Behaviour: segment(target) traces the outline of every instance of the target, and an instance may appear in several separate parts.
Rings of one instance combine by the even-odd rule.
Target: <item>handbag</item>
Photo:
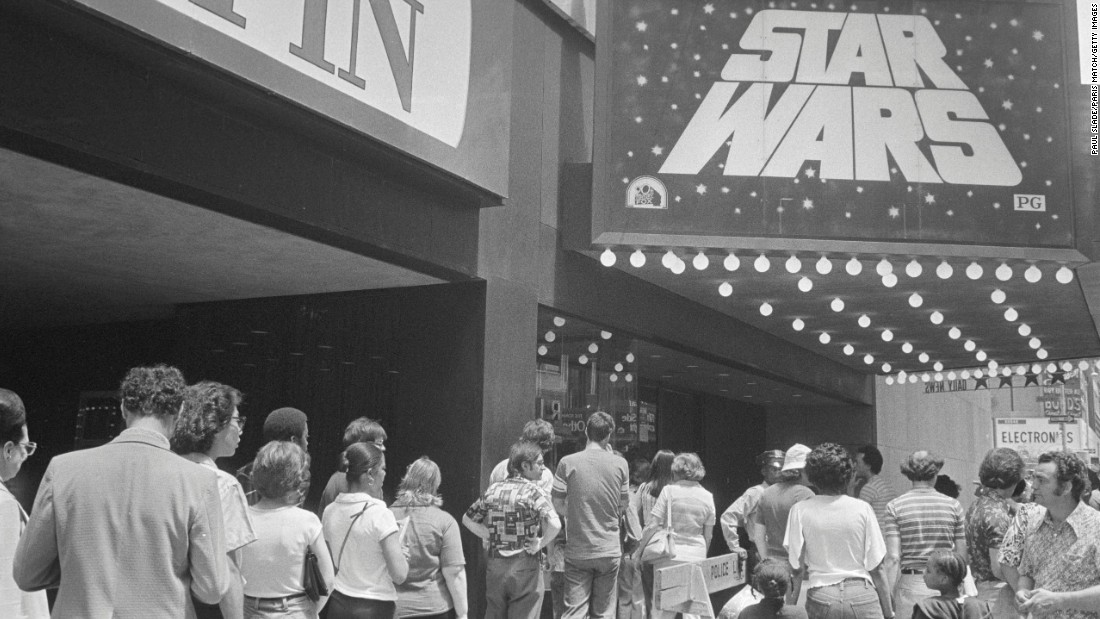
[[[304,592],[311,601],[316,602],[322,597],[328,595],[328,590],[324,585],[324,581],[318,563],[318,559],[315,553],[311,549],[307,547],[305,555],[302,581]]]
[[[645,564],[649,564],[675,556],[676,550],[671,521],[671,510],[672,500],[670,492],[666,506],[666,525],[662,528],[653,528],[646,533],[639,542],[639,549],[634,558]]]

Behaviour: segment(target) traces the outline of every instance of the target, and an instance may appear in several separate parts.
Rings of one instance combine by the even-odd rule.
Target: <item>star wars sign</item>
[[[604,6],[597,59],[598,107],[594,185],[593,242],[613,242],[614,235],[687,235],[715,246],[721,237],[776,236],[1071,247],[1073,238],[1071,204],[1067,143],[1062,7],[1052,4],[996,4],[969,2],[746,3],[651,0],[613,0]]]

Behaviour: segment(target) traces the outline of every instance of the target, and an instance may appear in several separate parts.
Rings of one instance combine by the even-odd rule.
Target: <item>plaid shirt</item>
[[[482,496],[467,510],[466,515],[474,522],[485,525],[490,531],[490,554],[509,556],[523,551],[527,538],[539,535],[542,518],[553,514],[554,509],[548,497],[536,484],[521,477],[513,477],[491,485]]]

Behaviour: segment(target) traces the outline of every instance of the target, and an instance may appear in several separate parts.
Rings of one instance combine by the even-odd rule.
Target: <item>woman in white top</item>
[[[245,421],[238,410],[243,395],[235,388],[211,381],[202,381],[187,388],[183,404],[170,441],[172,450],[187,459],[216,471],[224,523],[225,544],[228,557],[230,588],[219,604],[220,611],[197,600],[193,600],[198,618],[241,619],[243,604],[243,582],[240,572],[240,549],[256,540],[244,492],[240,484],[233,475],[219,469],[215,463],[216,459],[233,456],[239,444]]]
[[[336,570],[336,578],[328,612],[328,619],[394,619],[397,596],[395,585],[405,582],[409,567],[396,520],[381,498],[386,469],[384,452],[373,443],[357,443],[347,449],[348,468],[347,473],[348,492],[338,495],[335,501],[326,508],[322,519],[324,536],[332,552]]]
[[[256,456],[252,470],[252,485],[261,498],[256,505],[249,508],[257,537],[255,542],[245,547],[243,552],[244,610],[246,619],[315,619],[327,600],[323,595],[316,603],[309,599],[304,590],[303,579],[306,551],[311,550],[316,555],[324,590],[330,590],[334,579],[333,566],[329,550],[322,536],[320,521],[315,514],[300,508],[302,483],[308,478],[308,456],[295,442],[273,441],[263,447]]]
[[[660,528],[671,526],[676,553],[673,557],[656,562],[653,567],[659,569],[675,563],[705,559],[712,539],[716,516],[713,495],[698,483],[705,477],[705,469],[699,457],[693,453],[677,454],[672,463],[673,482],[664,487],[650,513],[648,528]],[[673,617],[676,613],[653,608],[651,616],[655,618]],[[671,512],[671,523],[667,520]]]
[[[27,594],[19,589],[13,580],[13,564],[16,547],[27,521],[27,516],[18,501],[4,485],[0,483],[0,617],[7,619],[48,619],[49,613],[45,590]],[[0,482],[6,482],[17,475],[23,463],[36,450],[36,444],[29,441],[24,404],[18,395],[6,389],[0,389]]]
[[[824,442],[807,455],[805,470],[808,479],[818,490],[818,495],[795,504],[789,513],[784,543],[791,567],[800,572],[804,567],[808,573],[807,584],[806,609],[810,619],[830,618],[835,619],[892,619],[893,612],[882,569],[882,562],[886,555],[886,547],[873,508],[866,502],[847,496],[846,492],[853,470],[849,454],[842,446]],[[797,584],[790,596],[797,597]]]

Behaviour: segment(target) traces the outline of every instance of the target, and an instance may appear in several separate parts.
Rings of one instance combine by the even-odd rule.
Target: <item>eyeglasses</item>
[[[239,430],[243,432],[247,420],[247,416],[240,415],[232,417],[230,421],[236,421],[239,429]]]
[[[22,446],[25,451],[27,457],[28,457],[34,454],[37,448],[37,444],[33,442],[20,442],[19,445]]]

